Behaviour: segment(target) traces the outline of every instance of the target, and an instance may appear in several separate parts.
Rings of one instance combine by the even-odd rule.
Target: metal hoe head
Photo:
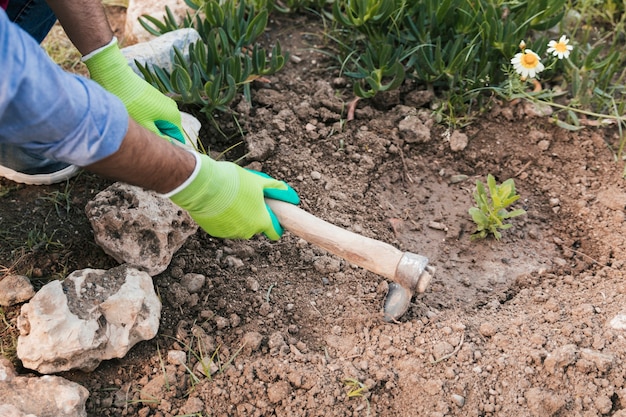
[[[394,322],[404,315],[409,308],[411,299],[415,293],[423,293],[430,282],[435,272],[435,268],[428,265],[428,258],[421,255],[405,252],[397,266],[395,282],[390,283],[384,306],[384,320],[388,322]]]

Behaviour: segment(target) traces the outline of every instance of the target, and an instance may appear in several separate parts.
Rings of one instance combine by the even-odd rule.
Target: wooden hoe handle
[[[429,274],[426,281],[418,284],[420,277],[425,271],[428,261],[426,257],[408,252],[403,252],[389,244],[354,233],[327,222],[291,204],[277,200],[265,199],[267,203],[277,217],[280,223],[285,229],[307,241],[345,260],[397,283],[411,291],[423,292],[430,279]]]

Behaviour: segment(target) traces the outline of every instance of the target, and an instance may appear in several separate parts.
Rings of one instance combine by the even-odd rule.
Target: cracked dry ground
[[[407,314],[397,323],[385,323],[380,313],[388,282],[327,253],[288,233],[276,244],[260,238],[242,242],[213,239],[200,231],[179,250],[168,270],[153,279],[164,306],[159,334],[154,340],[140,343],[123,359],[108,361],[91,374],[72,372],[62,375],[89,388],[88,416],[175,416],[179,415],[238,416],[626,416],[625,352],[624,325],[611,320],[626,312],[624,275],[626,191],[620,163],[616,163],[610,150],[618,145],[617,129],[589,127],[577,132],[565,131],[536,115],[527,103],[493,103],[489,111],[461,131],[470,139],[465,150],[451,152],[447,128],[433,122],[427,111],[432,97],[409,87],[383,103],[360,101],[355,120],[344,123],[351,90],[314,48],[313,23],[303,18],[272,22],[270,34],[297,58],[267,84],[254,85],[252,105],[238,104],[238,120],[247,134],[243,143],[225,155],[229,160],[261,148],[259,160],[242,162],[289,182],[302,195],[302,208],[336,225],[428,257],[437,271],[426,293],[415,296]],[[81,207],[108,183],[84,173],[72,182],[72,208],[69,216],[53,212],[40,195],[64,189],[65,185],[13,188],[0,202],[4,223],[27,217],[57,231],[64,251],[51,254],[43,250],[22,257],[19,265],[43,281],[61,270],[115,265],[94,243]],[[500,240],[468,240],[474,226],[467,212],[476,180],[484,180],[489,172],[500,182],[513,177],[527,215],[510,220],[514,225]],[[397,127],[407,115],[416,115],[430,132],[417,142],[407,142]],[[189,376],[200,354],[213,357],[223,366],[211,378]],[[185,293],[178,281],[188,271],[207,275],[207,284],[197,296]],[[216,153],[243,139],[222,142],[205,119],[201,136],[208,147]],[[167,364],[168,350],[188,352],[187,367]],[[218,120],[225,132],[235,131],[230,118]],[[257,350],[243,343],[256,336],[263,337]],[[368,389],[351,394],[356,380]],[[141,391],[149,391],[156,401],[143,401]]]

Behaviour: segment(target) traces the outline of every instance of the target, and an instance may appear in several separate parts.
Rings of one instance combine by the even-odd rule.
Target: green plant
[[[348,388],[348,392],[347,394],[348,398],[357,398],[361,397],[365,399],[367,403],[367,414],[369,417],[371,410],[371,406],[369,400],[366,396],[369,390],[368,386],[364,384],[355,378],[347,378],[342,381]]]
[[[62,218],[62,211],[65,215],[69,215],[71,208],[71,193],[73,182],[66,181],[63,191],[56,190],[51,192],[46,193],[46,195],[39,198],[41,200],[48,201],[52,203],[58,216]]]
[[[500,69],[510,58],[519,40],[532,31],[543,31],[557,24],[563,17],[565,0],[517,1],[513,2],[489,0],[474,1],[466,0],[427,0],[416,2],[401,0],[382,2],[378,0],[340,0],[333,3],[332,12],[324,14],[334,20],[335,28],[328,36],[337,48],[336,56],[347,76],[366,81],[370,88],[364,90],[360,82],[355,83],[355,95],[366,99],[379,92],[399,87],[405,77],[440,93],[451,112],[461,113],[480,98],[480,92],[475,88],[487,85],[496,85],[505,78]],[[393,81],[384,84],[379,80],[386,76]],[[382,52],[383,61],[371,51]]]
[[[348,71],[344,74],[359,80],[363,80],[364,82],[355,81],[354,88],[354,92],[357,97],[364,98],[371,98],[379,92],[392,90],[398,88],[404,80],[405,76],[405,71],[403,66],[400,62],[400,57],[404,51],[401,47],[394,49],[390,43],[381,42],[369,45],[363,55],[354,60],[355,72]]]
[[[175,47],[174,64],[172,71],[157,67],[148,68],[138,63],[138,67],[147,81],[179,102],[198,105],[210,120],[215,110],[227,112],[238,91],[242,91],[246,99],[250,101],[250,85],[253,81],[275,73],[283,68],[288,55],[283,53],[279,42],[276,42],[269,53],[255,42],[267,27],[268,11],[266,7],[257,11],[253,5],[244,1],[227,0],[223,1],[210,0],[195,2],[185,0],[194,11],[193,17],[188,14],[179,27],[168,8],[163,23],[153,17],[144,16],[140,23],[150,32],[156,35],[183,27],[194,27],[200,35],[201,40],[189,46],[189,59],[186,59],[181,51]]]
[[[499,230],[505,230],[511,228],[512,224],[503,222],[507,219],[522,215],[527,212],[522,209],[518,209],[511,211],[506,211],[508,207],[521,197],[516,193],[513,179],[508,179],[498,186],[493,175],[488,174],[487,179],[487,190],[483,183],[478,179],[476,183],[476,188],[473,194],[477,206],[469,208],[469,213],[477,226],[476,230],[471,236],[471,240],[487,237],[491,232],[498,241],[501,237]]]
[[[56,230],[52,231],[49,235],[44,226],[40,229],[36,228],[31,229],[28,233],[27,240],[25,246],[30,252],[35,252],[41,249],[48,250],[52,247],[61,248],[65,245],[61,242],[53,237],[56,233]]]

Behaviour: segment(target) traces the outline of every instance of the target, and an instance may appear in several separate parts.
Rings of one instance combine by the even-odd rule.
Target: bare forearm
[[[99,0],[47,0],[47,3],[54,12],[69,38],[83,56],[90,52],[107,44],[112,40],[113,34],[106,16],[103,6]]]
[[[195,157],[189,152],[178,146],[174,145],[143,128],[131,119],[129,119],[129,129],[118,151],[112,155],[91,165],[83,167],[87,170],[108,178],[162,193],[166,193],[174,189],[185,181],[193,172],[195,165]]]

